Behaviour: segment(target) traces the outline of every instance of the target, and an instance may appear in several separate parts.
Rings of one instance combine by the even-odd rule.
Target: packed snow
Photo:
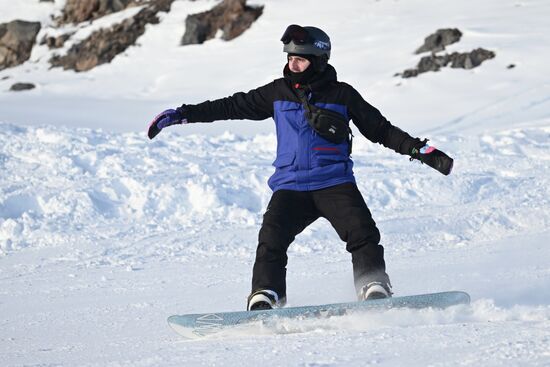
[[[550,96],[548,2],[487,0],[479,2],[401,1],[253,1],[265,6],[263,15],[244,35],[230,42],[213,40],[199,46],[178,47],[187,14],[209,9],[218,1],[178,1],[132,47],[109,63],[82,74],[48,68],[49,49],[38,45],[27,64],[0,72],[0,358],[5,366],[366,366],[550,366],[550,154]],[[342,80],[349,82],[396,125],[415,135],[431,139],[431,143],[456,159],[453,173],[447,177],[356,135],[353,156],[358,185],[382,233],[388,268],[396,296],[461,289],[472,295],[472,304],[443,310],[396,310],[318,320],[280,321],[272,329],[258,324],[194,342],[184,341],[169,328],[165,319],[173,314],[244,310],[248,293],[259,227],[271,193],[266,182],[273,171],[276,141],[272,122],[225,121],[168,128],[151,142],[144,133],[149,120],[162,109],[219,97],[258,86],[280,76],[284,59],[278,39],[287,24],[315,24],[329,32],[334,45],[332,62]],[[350,255],[328,222],[320,219],[300,234],[289,249],[288,296],[289,306],[354,301]],[[412,54],[428,34],[443,27],[457,27],[465,34],[460,42],[447,48],[449,52],[483,47],[495,51],[497,57],[472,70],[448,69],[405,80],[393,75],[415,65],[421,56]],[[43,22],[40,37],[52,31],[50,14],[58,13],[64,2],[0,1],[2,23],[16,18]],[[36,82],[36,90],[15,93],[6,91],[14,81]],[[128,11],[82,26],[81,33],[132,14]]]

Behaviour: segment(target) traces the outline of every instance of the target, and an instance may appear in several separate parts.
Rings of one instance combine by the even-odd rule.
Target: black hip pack
[[[318,107],[309,103],[304,90],[300,89],[296,89],[298,97],[299,97],[306,112],[306,118],[309,124],[315,132],[328,141],[339,145],[345,141],[349,141],[349,154],[351,154],[351,150],[353,135],[349,126],[348,122],[341,114],[331,110]]]

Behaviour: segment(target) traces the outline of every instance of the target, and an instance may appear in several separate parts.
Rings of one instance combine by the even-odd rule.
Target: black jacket
[[[414,139],[408,134],[392,124],[374,107],[363,99],[361,95],[350,85],[336,80],[336,70],[329,64],[321,78],[310,84],[310,88],[313,93],[310,102],[328,104],[346,105],[350,117],[361,133],[370,141],[381,144],[401,154],[410,155],[413,146],[419,143],[420,139]],[[228,97],[193,105],[182,105],[183,109],[189,122],[212,122],[218,120],[245,119],[252,120],[263,120],[274,116],[274,107],[273,102],[281,100],[301,103],[288,78],[279,78],[270,83],[245,93],[240,92]]]
[[[348,141],[339,145],[331,143],[317,135],[306,121],[302,104],[296,93],[295,88],[304,88],[310,96],[309,103],[338,112],[348,120],[352,120],[362,134],[370,141],[381,144],[401,154],[410,155],[413,148],[420,143],[420,139],[415,138],[393,125],[374,107],[364,100],[360,94],[349,84],[337,81],[335,69],[329,64],[324,72],[316,77],[306,86],[293,85],[288,76],[288,66],[285,67],[285,77],[245,93],[240,92],[228,97],[193,105],[183,105],[179,109],[189,122],[210,122],[218,120],[238,119],[263,120],[271,117],[275,120],[277,131],[277,158],[273,164],[277,169],[269,183],[273,190],[288,189],[307,191],[327,187],[346,182],[354,182],[351,162],[348,152]]]

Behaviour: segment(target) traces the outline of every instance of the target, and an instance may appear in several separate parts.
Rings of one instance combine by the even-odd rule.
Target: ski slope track
[[[468,1],[443,4],[437,0],[419,1],[254,1],[265,6],[264,13],[248,31],[230,43],[216,39],[199,46],[178,47],[187,14],[209,9],[218,1],[176,1],[158,25],[150,26],[134,48],[85,74],[48,68],[46,46],[38,46],[27,63],[0,71],[0,358],[2,366],[536,366],[550,366],[550,86],[547,15],[550,9],[546,1]],[[196,341],[185,341],[171,331],[165,320],[169,315],[245,310],[261,218],[271,194],[266,182],[273,171],[276,145],[273,122],[228,121],[170,128],[151,141],[144,134],[148,121],[163,108],[220,97],[259,86],[279,76],[284,60],[278,40],[286,24],[317,24],[331,35],[334,45],[332,62],[342,80],[351,83],[394,124],[415,135],[425,137],[456,160],[453,172],[448,177],[355,135],[353,157],[358,185],[382,233],[388,270],[397,296],[463,289],[471,295],[472,303],[444,309],[402,309],[309,320],[281,320],[269,325],[258,322]],[[289,306],[355,301],[350,255],[328,222],[321,218],[299,235],[290,247],[287,277]],[[421,56],[411,54],[428,34],[443,27],[458,27],[464,34],[461,42],[447,47],[447,53],[483,47],[496,51],[496,57],[471,70],[448,69],[403,80],[393,74],[414,66]],[[17,18],[42,21],[41,37],[51,26],[49,15],[59,11],[63,3],[1,1],[0,23]],[[35,90],[16,93],[6,91],[16,81],[35,81]],[[82,34],[129,14],[116,14],[98,24],[80,25]]]

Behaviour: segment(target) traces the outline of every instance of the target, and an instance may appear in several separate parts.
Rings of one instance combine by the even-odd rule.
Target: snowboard
[[[421,309],[426,308],[436,308],[441,309],[460,304],[469,304],[471,298],[467,293],[458,291],[405,296],[355,302],[295,307],[279,308],[268,310],[209,313],[177,315],[170,316],[167,321],[171,328],[180,335],[189,339],[195,339],[207,336],[245,324],[259,321],[264,322],[275,321],[279,319],[290,319],[325,318],[363,312],[401,308]]]

